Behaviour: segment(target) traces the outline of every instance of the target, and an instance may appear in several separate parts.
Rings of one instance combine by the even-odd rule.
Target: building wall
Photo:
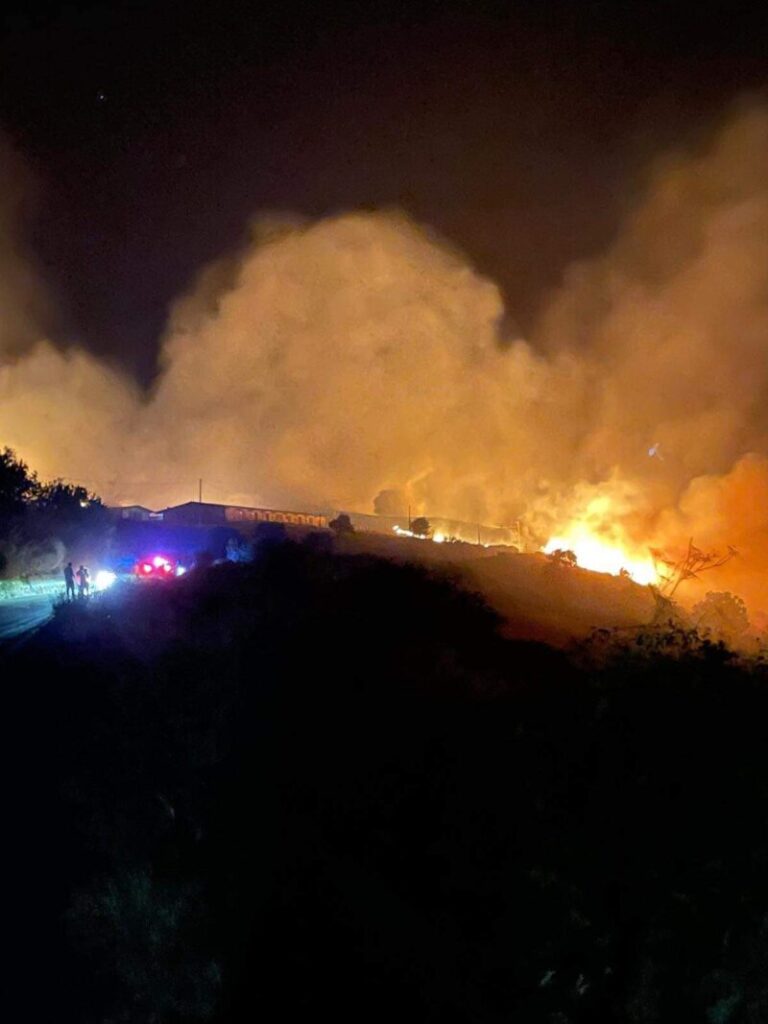
[[[327,526],[327,516],[309,513],[302,513],[263,509],[227,506],[225,510],[225,520],[230,523],[247,523],[270,522],[317,527],[318,528]]]
[[[185,525],[211,525],[222,524],[226,521],[225,506],[191,502],[187,504],[169,508],[164,511],[164,521],[174,524]]]

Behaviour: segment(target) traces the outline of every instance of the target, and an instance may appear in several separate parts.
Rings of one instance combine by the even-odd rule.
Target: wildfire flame
[[[575,555],[579,566],[598,572],[620,575],[622,570],[629,574],[638,584],[658,583],[659,577],[653,558],[632,556],[624,547],[617,543],[608,541],[584,524],[577,523],[564,530],[562,534],[551,537],[543,548],[543,552],[548,554],[559,549],[572,551]]]

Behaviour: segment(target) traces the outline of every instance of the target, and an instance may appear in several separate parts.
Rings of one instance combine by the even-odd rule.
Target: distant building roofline
[[[219,503],[209,502],[188,501],[180,504],[166,507],[162,512],[172,512],[179,509],[241,509],[247,511],[259,511],[279,514],[302,515],[324,515],[327,513],[319,511],[309,512],[305,510],[263,506],[251,506],[230,502],[223,502]]]

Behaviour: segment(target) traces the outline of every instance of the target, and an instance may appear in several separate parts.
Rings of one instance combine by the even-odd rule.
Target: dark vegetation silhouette
[[[729,592],[708,592],[703,600],[694,605],[691,615],[697,629],[711,636],[716,640],[722,640],[732,643],[737,641],[745,635],[750,625],[747,607],[741,598]]]
[[[24,508],[25,503],[33,497],[37,486],[36,479],[24,462],[18,459],[13,451],[7,447],[0,451],[0,515],[4,519],[22,512]]]
[[[422,516],[414,519],[411,524],[411,532],[417,536],[426,537],[431,533],[431,526],[428,519]]]
[[[566,549],[562,549],[558,548],[548,554],[547,558],[550,564],[557,567],[568,568],[575,568],[577,565],[577,557],[573,551]]]
[[[355,532],[355,529],[348,514],[341,513],[331,520],[328,525],[337,535],[345,534],[349,535]]]
[[[99,498],[83,487],[58,480],[44,483],[7,447],[0,452],[0,578],[56,572],[64,564],[67,551],[74,551],[90,557],[101,553],[108,548],[112,527],[107,510]]]
[[[51,624],[4,660],[4,678],[21,682],[5,689],[16,835],[25,837],[11,892],[23,912],[13,941],[30,950],[27,1019],[89,1022],[282,1021],[301,1020],[577,1024],[599,1021],[750,1022],[768,1020],[768,836],[765,825],[768,802],[768,691],[763,662],[742,662],[723,645],[676,626],[628,635],[605,631],[569,654],[539,644],[503,640],[496,615],[447,576],[362,555],[335,553],[325,533],[296,544],[275,533],[257,540],[253,561],[197,569],[167,586],[119,588],[87,606],[63,606]]]
[[[691,537],[686,551],[678,557],[670,557],[657,549],[650,549],[660,576],[658,589],[661,594],[672,599],[681,584],[690,580],[699,580],[702,572],[712,570],[721,567],[739,554],[733,546],[728,545],[725,552],[711,551],[704,551],[695,546]]]

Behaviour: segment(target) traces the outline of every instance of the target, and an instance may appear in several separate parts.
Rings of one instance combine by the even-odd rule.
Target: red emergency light
[[[138,575],[144,578],[166,578],[176,574],[176,567],[174,561],[164,556],[156,555],[138,562],[135,570]]]

